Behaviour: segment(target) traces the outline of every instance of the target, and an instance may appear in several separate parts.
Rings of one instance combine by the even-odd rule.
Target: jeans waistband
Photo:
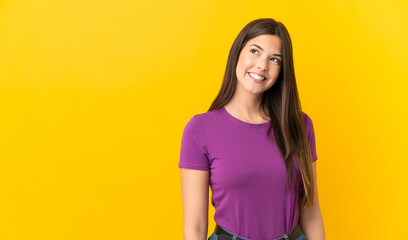
[[[223,228],[217,224],[216,225],[214,232],[215,234],[220,235],[222,234],[223,239],[225,239],[225,237],[228,237],[228,239],[235,240],[252,240],[241,236],[239,236]],[[302,233],[299,223],[297,226],[288,233],[274,240],[296,240]],[[220,239],[220,238],[221,237],[217,238]]]

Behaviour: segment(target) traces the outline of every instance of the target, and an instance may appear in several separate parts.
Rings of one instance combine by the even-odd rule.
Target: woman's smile
[[[282,64],[282,42],[279,36],[267,34],[263,34],[249,40],[242,49],[239,56],[236,67],[236,75],[239,83],[237,87],[252,94],[261,95],[275,84],[278,78]]]
[[[260,76],[255,73],[248,72],[248,74],[250,77],[251,78],[255,81],[254,82],[258,83],[262,83],[267,79],[264,77]]]

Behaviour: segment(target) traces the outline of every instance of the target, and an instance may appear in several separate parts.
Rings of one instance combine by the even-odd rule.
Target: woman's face
[[[282,44],[280,38],[277,36],[267,34],[263,34],[249,40],[241,51],[238,61],[236,71],[237,78],[238,80],[237,87],[239,91],[244,90],[253,94],[261,94],[273,86],[279,76],[282,60]]]

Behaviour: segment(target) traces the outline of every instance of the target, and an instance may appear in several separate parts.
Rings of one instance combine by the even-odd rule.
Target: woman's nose
[[[266,69],[267,67],[267,63],[264,62],[266,61],[262,61],[260,60],[257,64],[258,68],[261,70],[268,70]]]

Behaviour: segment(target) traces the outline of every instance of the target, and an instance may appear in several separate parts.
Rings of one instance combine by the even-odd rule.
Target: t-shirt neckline
[[[249,123],[241,120],[233,116],[226,110],[224,106],[223,107],[222,105],[221,110],[228,118],[237,123],[243,126],[252,127],[265,127],[269,125],[270,123],[270,121],[263,123],[258,123],[260,124],[254,123]]]

